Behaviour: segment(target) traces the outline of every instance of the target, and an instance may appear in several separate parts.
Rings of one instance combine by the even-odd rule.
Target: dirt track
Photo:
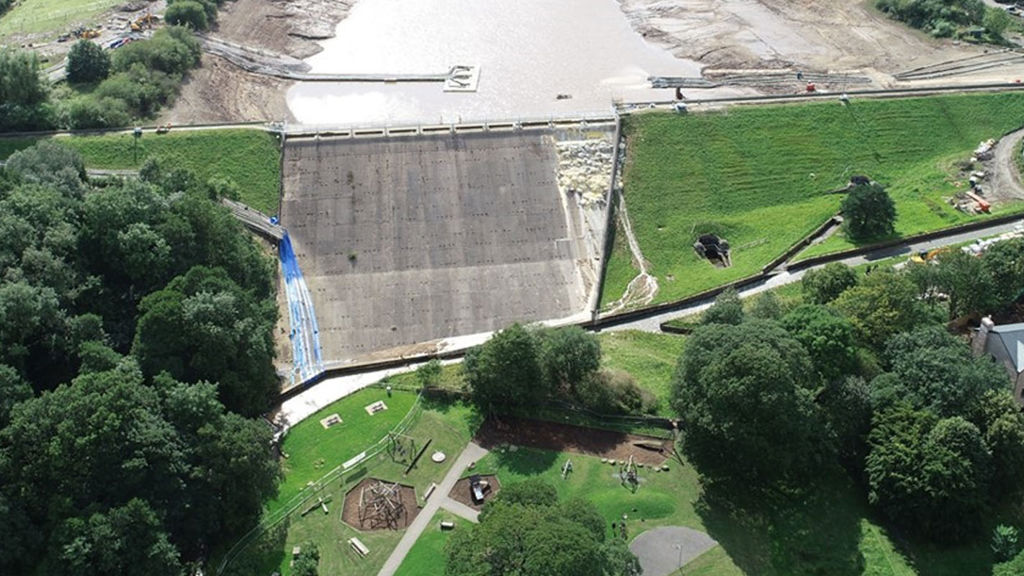
[[[627,460],[631,455],[637,462],[652,466],[661,466],[672,454],[672,441],[649,437],[536,420],[525,420],[507,416],[498,421],[492,418],[485,420],[476,434],[476,442],[491,451],[505,444],[526,446],[548,450],[570,452],[618,460]],[[637,443],[660,444],[660,451],[643,447]]]

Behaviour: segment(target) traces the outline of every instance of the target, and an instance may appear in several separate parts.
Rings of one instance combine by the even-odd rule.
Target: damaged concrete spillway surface
[[[477,133],[387,138],[290,138],[285,146],[282,221],[289,231],[315,305],[325,363],[361,358],[383,351],[389,356],[437,351],[441,339],[493,331],[512,323],[562,319],[586,313],[589,292],[596,289],[597,253],[602,243],[604,201],[583,209],[582,195],[560,193],[557,181],[558,160],[554,135],[547,130],[506,133]]]

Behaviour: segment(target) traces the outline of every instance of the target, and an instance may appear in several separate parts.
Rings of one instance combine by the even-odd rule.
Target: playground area
[[[415,489],[411,486],[399,483],[380,480],[376,478],[365,478],[346,493],[342,515],[342,521],[351,526],[364,531],[371,530],[404,530],[415,518],[419,511],[418,501]]]
[[[319,334],[324,362],[352,359],[387,350],[396,355],[445,338],[494,331],[514,323],[567,318],[584,311],[587,297],[580,266],[590,266],[581,214],[559,190],[557,179],[558,160],[552,135],[543,130],[508,133],[478,133],[387,138],[290,138],[284,149],[282,223],[288,229],[319,319]]]
[[[461,479],[457,482],[449,494],[450,498],[475,510],[481,510],[486,502],[490,501],[502,488],[496,475],[472,475]],[[478,496],[474,496],[475,490],[479,490]],[[475,480],[478,486],[473,486]]]
[[[631,458],[637,463],[649,466],[660,466],[673,456],[673,442],[667,439],[589,428],[538,420],[527,420],[503,416],[501,419],[491,418],[485,421],[477,432],[476,439],[480,445],[490,450],[523,446],[540,449],[579,454],[610,460],[626,462]]]

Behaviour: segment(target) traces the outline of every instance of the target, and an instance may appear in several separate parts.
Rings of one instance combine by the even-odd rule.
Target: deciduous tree
[[[896,216],[895,205],[883,187],[876,183],[858,185],[852,188],[842,202],[841,207],[847,236],[855,242],[861,242],[893,235]]]
[[[761,321],[750,321],[740,326],[712,325],[699,328],[689,340],[672,382],[672,404],[684,423],[683,451],[702,475],[711,480],[734,480],[761,486],[800,477],[823,452],[821,418],[812,398],[818,381],[806,350],[777,324]]]
[[[76,83],[85,83],[96,82],[104,79],[109,75],[111,63],[109,54],[97,44],[89,40],[83,39],[74,44],[68,54],[66,68],[68,81]]]

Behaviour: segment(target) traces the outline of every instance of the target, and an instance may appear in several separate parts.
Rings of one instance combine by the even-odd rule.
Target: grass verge
[[[673,417],[669,404],[670,382],[678,360],[685,345],[685,337],[680,335],[642,332],[638,331],[618,331],[599,333],[604,367],[624,371],[633,376],[639,386],[653,393],[659,399],[658,416]]]
[[[396,572],[396,576],[435,576],[442,572],[438,568],[444,564],[444,547],[451,532],[440,530],[439,523],[443,521],[450,521],[455,523],[455,530],[468,530],[472,526],[470,522],[441,509],[435,514],[426,530],[416,542]]]
[[[951,226],[977,218],[957,212],[942,200],[956,191],[953,162],[967,157],[980,140],[999,136],[1024,124],[1024,93],[943,96],[892,100],[855,100],[847,107],[834,102],[743,108],[697,114],[642,113],[624,119],[628,148],[624,186],[629,214],[641,248],[661,286],[656,301],[672,301],[753,274],[837,211],[842,195],[827,193],[843,186],[851,175],[864,174],[886,185],[898,208],[897,233],[907,235]],[[727,239],[732,247],[732,268],[717,268],[698,258],[691,247],[698,234],[715,233]],[[623,267],[624,254],[613,251],[609,268]],[[611,285],[602,299],[606,302],[618,299]]]
[[[256,129],[217,129],[171,132],[160,136],[148,131],[136,142],[131,132],[96,135],[68,135],[52,137],[58,142],[75,149],[81,154],[88,168],[101,169],[137,169],[149,158],[157,159],[165,170],[181,168],[193,171],[202,182],[215,177],[231,180],[238,186],[241,202],[269,215],[277,214],[279,193],[280,169],[278,144],[274,135]],[[2,138],[0,142],[0,158],[6,158],[13,152],[33,145],[39,138]]]

